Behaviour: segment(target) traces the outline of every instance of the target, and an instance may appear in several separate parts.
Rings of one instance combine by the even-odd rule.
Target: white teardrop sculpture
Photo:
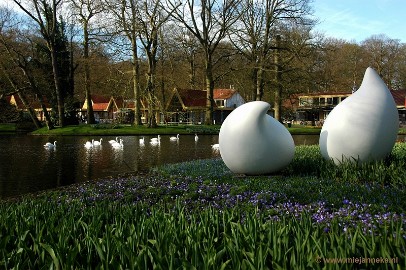
[[[399,119],[397,109],[392,95],[385,84],[373,68],[368,67],[366,71],[360,88],[354,93],[336,106],[329,114],[322,128],[319,141],[320,150],[323,157],[327,159],[333,159],[334,163],[339,164],[344,161],[359,162],[365,162],[382,159],[390,153],[396,141],[399,125]]]
[[[219,135],[219,145],[221,157],[226,165],[232,172],[250,175],[257,175],[268,174],[279,171],[288,165],[292,160],[294,155],[295,147],[293,139],[288,130],[279,122],[267,114],[270,107],[268,103],[261,101],[254,101],[245,104],[237,108],[226,118],[221,127]]]

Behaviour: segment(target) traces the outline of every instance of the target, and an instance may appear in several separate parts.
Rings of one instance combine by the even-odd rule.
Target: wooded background
[[[263,100],[272,104],[276,119],[281,120],[284,115],[282,101],[290,95],[296,93],[349,91],[360,86],[366,67],[371,66],[378,72],[389,88],[394,90],[406,88],[406,45],[383,34],[374,35],[361,42],[324,37],[326,33],[319,33],[313,30],[319,19],[313,16],[311,0],[103,0],[12,0],[13,5],[0,6],[0,100],[11,94],[17,94],[23,98],[35,96],[42,102],[48,101],[55,109],[45,122],[50,129],[56,124],[62,126],[74,122],[76,107],[93,94],[121,97],[135,101],[135,124],[140,124],[140,99],[147,99],[151,110],[155,108],[163,108],[171,91],[176,87],[181,88],[207,90],[206,124],[212,124],[213,88],[232,88],[238,90],[246,101]],[[154,114],[150,114],[148,126],[156,126]],[[89,105],[88,123],[94,123],[93,114]]]

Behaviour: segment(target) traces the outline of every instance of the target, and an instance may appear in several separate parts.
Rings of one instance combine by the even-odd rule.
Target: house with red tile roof
[[[125,99],[121,97],[118,97],[114,99],[119,110],[117,113],[117,117],[119,117],[122,121],[130,123],[134,123],[134,109],[135,111],[134,99]],[[141,98],[139,107],[140,105],[141,119],[142,123],[146,123],[148,118],[148,103],[146,99],[145,98]],[[159,116],[159,111],[160,110],[156,109],[156,119],[160,119]]]
[[[101,123],[108,123],[113,121],[115,113],[119,111],[119,107],[118,107],[114,97],[109,97],[93,94],[91,97],[92,105],[95,118],[96,122]],[[87,100],[86,98],[81,109],[81,113],[84,119],[86,119],[87,109]]]
[[[348,91],[349,92],[330,92],[299,94],[292,96],[287,100],[285,100],[284,105],[285,109],[289,109],[295,111],[295,122],[300,123],[321,125],[331,111],[341,102],[351,95],[353,93]],[[392,90],[390,91],[393,97],[397,107],[401,124],[406,124],[406,88],[401,90]]]
[[[28,104],[26,104],[34,110],[39,121],[45,121],[44,111],[43,111],[41,103],[39,99],[35,97],[30,96],[26,96],[26,97]],[[21,99],[18,94],[13,94],[5,97],[8,103],[15,106],[19,111],[27,112],[28,108],[24,105]],[[47,111],[49,112],[53,111],[51,106],[45,97],[43,97],[43,102],[45,106]]]
[[[203,90],[175,88],[168,100],[166,107],[166,121],[170,123],[203,123],[205,119],[206,104],[207,96],[207,91]],[[235,89],[214,89],[213,96],[215,103],[213,117],[216,124],[221,124],[228,115],[237,107],[245,103],[243,98]]]

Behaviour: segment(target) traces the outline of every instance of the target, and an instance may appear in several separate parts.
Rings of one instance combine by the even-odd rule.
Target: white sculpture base
[[[226,118],[221,127],[219,135],[219,146],[221,156],[226,165],[232,172],[250,175],[260,175],[273,173],[279,171],[288,165],[292,160],[294,155],[295,147],[293,139],[288,130],[280,123],[272,117],[267,114],[270,107],[268,103],[260,101],[255,101],[244,104],[236,109]]]

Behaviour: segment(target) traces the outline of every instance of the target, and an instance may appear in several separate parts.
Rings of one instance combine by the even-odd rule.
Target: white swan
[[[159,134],[157,138],[151,138],[150,143],[150,144],[156,146],[154,145],[159,145],[160,143],[160,136]]]
[[[90,141],[92,142],[88,141],[84,144],[84,147],[89,148],[93,147],[93,144],[94,140]]]
[[[140,145],[144,145],[145,141],[145,138],[143,137],[139,139],[139,143]]]
[[[176,137],[174,136],[170,137],[170,141],[178,141],[179,139],[179,135],[178,133]]]
[[[199,141],[197,140],[199,139],[197,134],[195,134],[195,142]]]
[[[109,140],[109,143],[112,144],[116,142],[119,142],[118,137],[116,137],[115,140]]]
[[[212,150],[215,151],[219,151],[219,144],[213,144],[212,146]]]
[[[120,142],[116,142],[111,144],[112,147],[116,149],[122,148],[123,146],[123,141],[124,140],[120,139]]]
[[[151,143],[156,142],[160,142],[160,135],[157,135],[159,136],[150,139],[150,141]]]
[[[48,142],[43,146],[49,149],[52,149],[56,147],[56,142],[58,141],[54,141],[54,143],[53,144],[49,142]]]
[[[100,141],[93,141],[93,145],[96,146],[101,146],[102,142],[102,138],[101,137]]]

